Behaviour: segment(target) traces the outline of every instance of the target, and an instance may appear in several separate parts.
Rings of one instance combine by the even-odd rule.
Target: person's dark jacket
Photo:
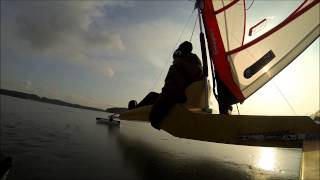
[[[186,100],[185,94],[185,90],[191,83],[202,79],[202,68],[200,59],[194,54],[190,53],[186,55],[175,55],[173,56],[174,60],[172,65],[170,67],[167,75],[165,79],[165,84],[163,88],[162,89],[161,95],[164,96],[168,96],[172,98],[176,99],[177,102],[185,102]]]
[[[200,59],[196,55],[192,53],[184,54],[177,50],[173,56],[174,61],[170,68],[165,80],[165,84],[159,97],[154,104],[150,113],[149,118],[153,127],[159,129],[160,121],[165,117],[172,106],[176,103],[182,103],[186,101],[186,97],[185,92],[186,88],[193,82],[201,80],[203,76],[202,68]]]

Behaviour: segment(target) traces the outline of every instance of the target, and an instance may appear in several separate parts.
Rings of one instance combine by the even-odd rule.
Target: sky
[[[172,61],[171,57],[174,50],[179,43],[190,39],[197,16],[193,11],[194,1],[185,0],[167,1],[58,1],[29,1],[1,1],[1,88],[16,90],[40,95],[104,109],[113,106],[126,107],[129,100],[135,98],[138,102],[151,90],[159,92],[161,88],[168,69]],[[320,109],[319,104],[319,37],[313,44],[283,71],[239,106],[240,114],[291,115],[308,115]],[[260,16],[263,9],[271,9],[273,22],[277,22],[299,4],[300,0],[281,0],[276,7],[266,1],[254,1],[253,7],[258,11],[247,11],[254,17]],[[196,25],[191,41],[194,45],[194,52],[200,56],[199,39],[199,29]],[[217,105],[213,103],[213,109],[217,109]]]

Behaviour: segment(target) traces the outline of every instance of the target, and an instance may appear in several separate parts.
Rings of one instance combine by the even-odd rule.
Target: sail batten
[[[259,42],[265,38],[269,36],[273,33],[285,26],[289,23],[295,18],[296,18],[301,15],[308,10],[314,6],[318,3],[320,2],[319,0],[316,0],[312,2],[314,3],[307,4],[309,5],[307,6],[301,10],[297,9],[299,11],[296,11],[289,16],[288,17],[288,18],[281,23],[276,26],[270,30],[266,32],[262,35],[251,41],[247,43],[242,46],[238,47],[227,52],[227,55],[230,55],[240,51],[249,47]],[[314,17],[313,19],[315,19]]]

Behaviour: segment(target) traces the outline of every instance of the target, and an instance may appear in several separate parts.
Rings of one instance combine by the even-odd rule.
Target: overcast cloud
[[[56,90],[50,92],[50,96],[59,97],[71,97],[68,93],[64,96],[61,92],[53,94],[62,88],[67,88],[69,82],[78,82],[85,86],[94,85],[93,81],[109,84],[115,81],[125,83],[133,82],[139,87],[137,91],[146,86],[150,89],[152,83],[167,61],[171,59],[171,54],[187,17],[183,17],[183,21],[177,21],[177,17],[165,12],[171,12],[174,4],[180,11],[185,9],[176,2],[172,2],[164,4],[159,2],[116,1],[1,1],[1,46],[2,50],[1,59],[1,76],[2,84],[11,84],[3,82],[15,81],[19,82],[30,81],[32,86],[14,86],[26,88],[16,88],[30,92],[37,92],[49,86]],[[85,96],[71,90],[73,97]],[[76,80],[79,78],[85,79],[87,84],[83,84],[84,80]],[[110,82],[100,77],[107,79],[116,79]],[[64,81],[58,77],[63,76]],[[67,72],[64,77],[62,72]],[[92,98],[87,101],[92,103]],[[80,71],[80,75],[74,71]],[[79,84],[77,88],[83,88]],[[82,97],[81,103],[85,101]]]
[[[4,32],[7,37],[2,40],[5,48],[10,49],[18,53],[25,55],[29,55],[33,54],[36,56],[42,55],[40,59],[48,59],[44,56],[57,55],[64,61],[70,61],[76,65],[85,67],[109,77],[113,76],[114,72],[109,63],[98,63],[102,60],[93,53],[98,50],[107,52],[110,51],[124,51],[125,47],[119,33],[113,32],[109,32],[108,29],[100,29],[94,28],[95,19],[104,15],[104,6],[118,6],[131,7],[124,3],[120,3],[99,1],[85,1],[81,2],[69,1],[65,1],[61,2],[57,1],[47,1],[41,2],[37,1],[19,2],[9,2],[5,3],[5,16],[1,16],[5,28]],[[103,60],[108,62],[108,59]]]

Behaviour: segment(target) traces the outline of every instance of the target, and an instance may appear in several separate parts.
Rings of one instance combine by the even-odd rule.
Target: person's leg
[[[220,79],[216,75],[217,87],[218,96],[219,112],[221,114],[228,114],[230,115],[232,111],[232,104],[234,104],[237,102],[235,97],[233,96],[229,90]]]
[[[220,114],[226,114],[230,115],[232,111],[232,106],[230,104],[226,104],[222,102],[219,102],[219,110]]]
[[[147,105],[151,105],[155,103],[159,96],[159,93],[154,92],[150,92],[140,103],[138,103],[136,107],[146,106]]]
[[[154,104],[154,103],[157,99],[159,96],[159,94],[155,92],[151,92],[139,103],[138,104],[136,100],[133,100],[129,101],[128,106],[128,110],[130,110],[138,107]]]
[[[176,103],[174,98],[168,98],[170,97],[164,98],[166,97],[161,97],[154,103],[149,115],[149,119],[151,123],[152,126],[157,129],[160,130],[160,124],[161,122],[165,117],[168,113],[169,111],[174,105]]]

